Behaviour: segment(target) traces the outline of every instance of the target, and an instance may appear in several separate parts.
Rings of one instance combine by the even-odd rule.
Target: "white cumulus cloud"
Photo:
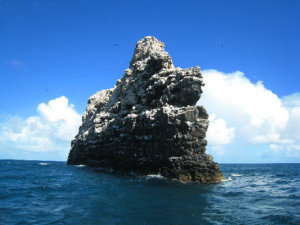
[[[207,132],[207,139],[210,145],[223,145],[231,143],[234,137],[234,128],[228,128],[224,119],[220,118],[217,119],[215,114],[211,114],[209,117],[210,124]]]
[[[59,139],[65,140],[69,140],[74,137],[76,133],[81,121],[81,117],[74,109],[74,105],[69,105],[68,100],[66,97],[63,96],[50,101],[49,100],[48,104],[42,103],[39,105],[37,109],[45,120],[52,124],[56,126],[56,131],[54,135]]]
[[[47,103],[41,103],[37,108],[39,115],[30,117],[23,119],[17,116],[13,117],[2,125],[0,136],[0,141],[5,144],[5,148],[9,148],[21,150],[40,152],[58,151],[61,155],[62,151],[65,155],[69,151],[71,138],[72,140],[78,131],[78,128],[81,122],[81,117],[75,110],[73,105],[70,105],[68,99],[63,96],[52,100]]]
[[[300,139],[300,94],[296,93],[280,98],[274,93],[266,88],[261,81],[253,84],[243,73],[239,71],[227,74],[216,70],[204,70],[203,75],[205,84],[202,97],[198,103],[204,105],[207,109],[210,115],[211,122],[208,132],[208,145],[223,145],[231,143],[234,139],[239,138],[236,142],[240,142],[240,146],[269,144],[269,150],[277,153],[282,152],[284,148],[286,152],[297,151]]]

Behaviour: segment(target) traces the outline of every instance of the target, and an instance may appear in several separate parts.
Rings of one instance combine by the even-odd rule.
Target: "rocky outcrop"
[[[72,142],[67,164],[84,164],[92,166],[98,166],[124,172],[134,172],[138,174],[160,173],[164,177],[177,179],[183,181],[219,182],[223,177],[217,163],[213,162],[213,158],[204,152],[207,144],[205,137],[208,126],[208,115],[204,107],[196,105],[202,93],[203,82],[199,67],[184,69],[174,67],[171,57],[164,49],[164,44],[153,37],[148,36],[138,42],[136,46],[132,60],[122,79],[117,81],[116,85],[110,89],[101,91],[90,97],[86,110],[83,116],[83,121],[78,134]]]

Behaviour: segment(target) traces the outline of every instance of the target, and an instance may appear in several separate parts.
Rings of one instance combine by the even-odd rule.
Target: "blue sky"
[[[165,43],[175,65],[184,68],[199,65],[207,82],[207,93],[199,104],[206,104],[211,117],[212,129],[208,138],[209,142],[208,151],[220,162],[300,162],[300,132],[297,128],[300,103],[299,87],[300,79],[298,68],[300,61],[300,2],[291,0],[237,1],[64,1],[30,0],[26,1],[0,0],[0,158],[65,160],[70,146],[70,140],[76,131],[81,115],[85,109],[88,97],[98,91],[112,87],[128,66],[136,41],[151,34]],[[243,100],[231,101],[240,95],[235,91],[244,86],[242,96],[250,102],[245,105]],[[216,95],[216,89],[232,93],[227,95],[222,94]],[[64,132],[60,138],[52,134]],[[227,102],[222,108],[216,107]],[[215,78],[220,82],[212,82]],[[236,118],[242,118],[239,122]]]

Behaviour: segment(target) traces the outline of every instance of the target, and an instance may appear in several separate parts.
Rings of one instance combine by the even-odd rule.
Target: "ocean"
[[[65,162],[39,161],[0,160],[0,225],[19,224],[99,224],[141,225],[154,224],[160,225],[185,224],[189,225],[200,224],[300,224],[300,164],[221,164],[220,166],[227,180],[217,184],[204,184],[182,183],[172,180],[167,180],[158,175],[149,175],[144,177],[128,176],[90,168],[83,166],[68,166]]]

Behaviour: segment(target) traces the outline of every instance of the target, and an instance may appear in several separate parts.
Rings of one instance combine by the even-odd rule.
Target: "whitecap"
[[[85,167],[87,165],[83,165],[82,164],[78,165],[75,165],[75,167]]]
[[[44,165],[49,165],[49,163],[39,163],[39,165],[46,166]]]
[[[224,182],[233,180],[232,179],[232,177],[230,175],[229,177],[222,180]]]
[[[232,173],[231,176],[236,177],[242,176],[242,174]]]
[[[148,174],[147,176],[146,174],[146,179],[153,179],[151,178],[158,179],[163,179],[164,177],[160,174]]]

